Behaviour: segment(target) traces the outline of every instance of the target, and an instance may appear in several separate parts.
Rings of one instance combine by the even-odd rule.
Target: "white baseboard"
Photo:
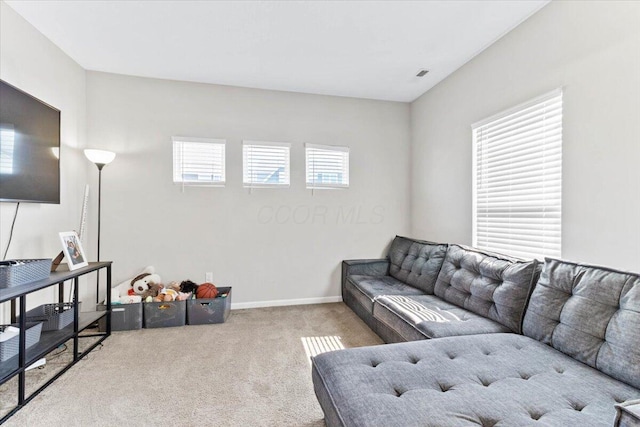
[[[329,303],[342,302],[342,296],[333,296],[331,297],[319,297],[315,298],[293,299],[281,300],[259,301],[255,302],[233,303],[231,305],[231,310],[254,308],[273,307],[281,306],[302,305],[314,304]]]

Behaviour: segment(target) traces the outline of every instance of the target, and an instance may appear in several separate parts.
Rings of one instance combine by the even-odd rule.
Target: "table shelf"
[[[19,286],[0,289],[0,302],[19,300],[19,326],[21,331],[18,354],[6,361],[0,363],[0,385],[18,376],[18,405],[0,419],[0,425],[5,421],[76,363],[108,337],[111,332],[111,262],[94,262],[85,267],[72,271],[65,269],[51,273],[48,278]],[[83,312],[78,311],[78,304],[75,305],[74,320],[71,324],[59,330],[42,332],[39,341],[29,349],[25,349],[26,298],[31,293],[51,286],[58,285],[59,300],[63,297],[64,283],[69,280],[73,280],[74,302],[78,301],[79,277],[92,272],[99,274],[101,269],[106,269],[106,300],[107,310],[103,311]],[[30,394],[26,395],[25,378],[26,368],[51,352],[69,340],[73,340],[73,357],[71,361],[44,384]],[[107,320],[106,332],[86,334],[81,334],[85,329],[94,324],[104,316]],[[80,353],[78,341],[83,338],[98,336],[98,340],[85,350]]]
[[[42,332],[39,342],[26,350],[25,364],[26,368],[58,347],[74,337],[73,323],[64,328],[56,331]],[[5,361],[0,366],[0,384],[11,378],[19,368],[19,357],[17,355]],[[79,314],[79,325],[78,332],[81,332],[89,326],[108,314],[105,310],[100,312],[85,312]]]

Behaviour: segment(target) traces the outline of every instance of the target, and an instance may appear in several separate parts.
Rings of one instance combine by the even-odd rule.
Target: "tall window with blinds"
[[[562,93],[560,89],[543,96],[492,117],[472,126],[473,136],[473,245],[481,249],[497,251],[523,258],[561,257],[562,131]]]
[[[290,185],[290,144],[286,143],[250,141],[243,141],[243,183],[244,187],[256,188],[257,187],[285,187]]]
[[[305,148],[306,154],[306,187],[311,189],[349,188],[349,147],[330,146],[310,144],[306,144]]]
[[[184,137],[173,137],[173,181],[185,185],[199,185],[224,186],[225,182],[225,147],[226,141],[221,139],[194,138]]]

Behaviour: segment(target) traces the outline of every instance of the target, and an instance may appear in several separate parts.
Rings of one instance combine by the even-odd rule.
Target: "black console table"
[[[19,299],[18,307],[20,333],[19,338],[19,351],[17,355],[6,361],[0,363],[0,385],[5,383],[14,377],[18,375],[18,395],[17,406],[0,419],[0,424],[4,422],[71,367],[104,341],[111,334],[111,262],[92,262],[87,266],[73,271],[63,270],[52,272],[48,278],[15,287],[0,289],[0,303]],[[51,286],[58,285],[58,302],[63,302],[64,288],[64,283],[69,280],[73,281],[75,312],[73,323],[63,329],[56,331],[42,332],[40,341],[29,349],[25,349],[26,337],[26,299],[28,294]],[[62,369],[30,395],[25,396],[26,382],[26,368],[52,351],[72,338],[73,340],[73,359]],[[77,304],[79,292],[79,277],[95,271],[99,276],[101,269],[106,269],[106,295],[107,311],[79,312]],[[106,315],[106,332],[79,335],[85,329]],[[79,352],[79,338],[96,337],[101,337],[83,352]],[[13,319],[17,313],[11,313]]]

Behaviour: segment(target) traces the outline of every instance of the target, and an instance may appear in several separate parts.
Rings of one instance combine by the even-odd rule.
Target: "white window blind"
[[[306,186],[311,189],[332,188],[349,188],[349,147],[330,146],[311,144],[306,144]]]
[[[269,187],[288,186],[290,183],[290,144],[286,143],[249,141],[243,141],[243,185],[246,187]]]
[[[173,137],[173,181],[185,185],[214,185],[223,186],[225,183],[225,147],[226,141],[221,139],[194,138],[186,137]]]
[[[562,101],[561,89],[499,114],[473,126],[473,190],[473,245],[479,248],[501,252],[524,258],[561,257]]]

